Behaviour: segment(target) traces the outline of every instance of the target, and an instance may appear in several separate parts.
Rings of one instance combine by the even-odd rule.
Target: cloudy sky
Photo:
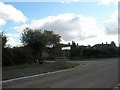
[[[6,33],[8,37],[8,42],[6,43],[12,46],[16,46],[21,45],[20,37],[22,32],[23,32],[24,28],[29,27],[33,29],[42,29],[53,30],[55,33],[59,33],[61,36],[61,42],[63,43],[67,43],[73,41],[77,42],[80,45],[92,45],[100,43],[104,43],[114,41],[118,46],[118,0],[98,0],[94,1],[87,0],[83,1],[79,0],[70,0],[69,2],[65,0],[58,1],[60,2],[47,2],[49,1],[43,2],[0,2],[0,27],[1,31],[7,32]]]

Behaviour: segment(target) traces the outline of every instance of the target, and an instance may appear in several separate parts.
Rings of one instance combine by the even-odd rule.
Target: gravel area
[[[56,66],[55,62],[43,62],[46,64],[40,67],[28,68],[21,69],[7,70],[2,71],[2,80],[6,80],[20,77],[28,76],[38,74],[50,72],[59,70],[66,69],[66,67],[56,67]]]

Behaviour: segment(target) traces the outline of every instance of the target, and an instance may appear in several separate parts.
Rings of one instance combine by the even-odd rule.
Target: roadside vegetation
[[[53,32],[54,31],[50,31],[44,30],[45,31],[39,30],[33,30],[29,28],[27,28],[22,32],[21,41],[23,44],[23,45],[18,47],[16,46],[17,47],[12,47],[8,45],[6,45],[6,44],[8,40],[6,35],[3,31],[0,35],[1,39],[2,37],[2,42],[1,41],[0,43],[2,43],[2,62],[2,66],[10,66],[19,65],[30,64],[37,63],[41,64],[43,63],[43,59],[44,59],[46,55],[45,53],[50,50],[47,50],[52,47],[53,48],[54,48],[58,46],[60,41],[60,35]]]
[[[66,64],[67,67],[72,68],[76,66],[81,65],[79,63],[69,62]]]
[[[2,70],[7,70],[18,69],[29,68],[40,67],[44,65],[45,64],[38,64],[34,63],[36,64],[31,64],[19,65],[10,66],[6,66],[2,67]]]
[[[6,45],[8,38],[5,32],[0,33],[0,38],[2,38],[2,42],[1,40],[0,42],[2,45],[2,66],[6,68],[3,69],[12,68],[27,67],[30,66],[31,68],[34,63],[43,64],[43,61],[47,59],[48,60],[54,60],[56,56],[57,57],[59,57],[63,54],[63,50],[62,52],[61,47],[71,46],[71,50],[69,52],[69,56],[65,55],[71,60],[78,60],[85,59],[90,58],[88,59],[97,58],[114,58],[120,56],[120,45],[118,48],[116,45],[113,40],[109,45],[107,42],[104,44],[96,44],[93,46],[87,45],[89,46],[79,45],[74,41],[71,42],[73,43],[64,44],[60,43],[61,39],[61,37],[59,34],[55,33],[54,32],[49,30],[45,30],[35,29],[35,30],[28,28],[25,28],[21,34],[21,39],[20,39],[23,45],[22,46],[18,46],[12,47],[10,45]],[[73,66],[77,64],[69,63],[68,62],[68,66]],[[37,66],[36,64],[35,66]],[[21,66],[22,65],[24,66]],[[26,66],[27,65],[29,66]]]

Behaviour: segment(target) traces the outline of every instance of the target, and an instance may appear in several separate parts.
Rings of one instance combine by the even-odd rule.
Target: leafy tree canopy
[[[23,31],[22,35],[21,40],[24,45],[29,47],[34,50],[35,53],[40,55],[40,58],[42,53],[45,49],[47,45],[47,47],[53,46],[53,47],[57,45],[60,41],[60,37],[62,37],[58,34],[56,34],[52,31],[43,30],[45,31],[43,31],[39,29],[35,29],[35,30],[28,28],[27,28]]]
[[[1,34],[0,32],[0,45],[2,45],[2,47],[5,47],[7,42],[7,37],[3,31]]]

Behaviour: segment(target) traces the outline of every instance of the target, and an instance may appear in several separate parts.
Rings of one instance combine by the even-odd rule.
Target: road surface
[[[3,82],[3,88],[112,88],[116,86],[118,82],[118,59],[106,59],[108,60],[90,61],[73,61],[79,63],[80,63],[80,65],[72,69],[68,70],[61,71],[52,73],[50,73],[43,75],[39,75],[31,77],[18,79],[13,80],[9,81]]]

